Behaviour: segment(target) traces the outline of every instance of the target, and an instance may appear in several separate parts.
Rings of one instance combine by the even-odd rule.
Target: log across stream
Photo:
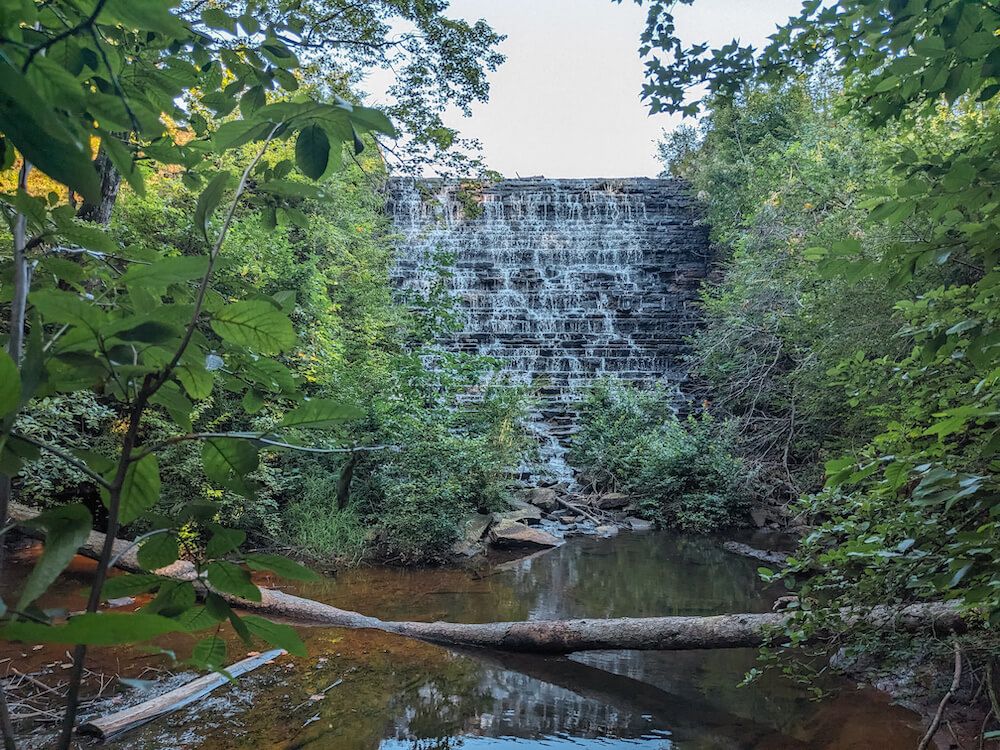
[[[681,747],[851,747],[858,737],[876,738],[878,748],[914,747],[915,717],[875,693],[832,684],[834,695],[817,705],[794,687],[769,679],[749,689],[736,687],[744,672],[755,664],[753,649],[666,652],[600,651],[567,658],[438,647],[379,631],[312,627],[301,630],[311,652],[309,661],[285,659],[251,674],[231,698],[213,698],[213,712],[228,705],[233,717],[216,730],[211,716],[179,712],[165,725],[159,721],[119,741],[125,747],[173,748],[184,732],[200,733],[204,748],[283,747],[406,748],[414,738],[461,739],[465,748],[504,747],[507,738],[538,739],[566,748],[601,740],[593,747],[668,747],[668,739]],[[623,535],[614,540],[577,540],[553,552],[484,576],[458,570],[359,569],[316,584],[303,584],[295,593],[341,611],[349,607],[379,617],[390,630],[425,627],[414,620],[480,623],[649,616],[709,616],[729,611],[766,616],[774,596],[755,576],[756,563],[726,553],[702,539],[669,534]],[[253,711],[239,710],[240,695],[252,694]],[[115,662],[128,664],[128,657],[116,652]],[[235,640],[230,655],[240,656]],[[822,732],[822,745],[812,742]]]

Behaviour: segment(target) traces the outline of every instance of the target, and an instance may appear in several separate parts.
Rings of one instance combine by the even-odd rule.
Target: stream
[[[704,652],[597,652],[556,658],[492,653],[462,653],[382,633],[314,628],[302,631],[310,651],[309,659],[284,658],[197,703],[108,744],[122,750],[297,748],[341,750],[500,750],[517,747],[543,747],[555,750],[751,748],[913,749],[920,737],[918,716],[889,702],[887,696],[829,676],[816,684],[830,691],[821,701],[811,700],[807,690],[770,674],[750,687],[737,687],[745,672],[755,664],[756,651],[739,649]],[[715,539],[661,532],[621,535],[614,539],[579,538],[545,554],[477,572],[453,569],[357,568],[295,590],[298,594],[387,619],[443,619],[468,622],[524,619],[708,614],[767,611],[778,593],[757,579],[755,562],[723,552]],[[143,651],[96,651],[94,669],[107,668],[133,674],[161,662]],[[246,648],[233,642],[229,656],[239,658]]]

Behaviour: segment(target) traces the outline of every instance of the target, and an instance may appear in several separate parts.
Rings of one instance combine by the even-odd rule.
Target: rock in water
[[[462,539],[467,542],[472,543],[479,541],[485,533],[492,521],[491,516],[487,514],[471,513],[461,522],[460,527],[462,530]]]
[[[557,491],[552,488],[537,487],[522,493],[523,499],[532,505],[543,510],[550,511],[558,507],[557,496]]]
[[[520,500],[513,500],[511,503],[513,510],[502,512],[496,512],[492,514],[493,521],[498,523],[503,520],[540,522],[543,514],[538,507]]]
[[[623,508],[629,504],[630,499],[627,495],[620,493],[606,493],[597,499],[595,506],[602,510],[615,510]]]
[[[627,526],[632,532],[638,532],[649,531],[653,529],[653,523],[647,520],[634,517],[629,517],[624,520]]]
[[[548,533],[540,530],[531,528],[522,523],[508,519],[502,519],[490,530],[490,538],[494,546],[505,548],[543,548],[560,546],[560,540]]]

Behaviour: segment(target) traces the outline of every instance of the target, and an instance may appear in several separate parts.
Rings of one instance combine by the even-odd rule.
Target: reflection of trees
[[[281,717],[282,698],[260,697],[253,715],[267,728],[257,736],[277,739],[278,746],[330,750],[376,750],[383,738],[409,750],[459,750],[467,736],[535,738],[568,735],[577,738],[648,737],[652,730],[665,730],[686,750],[709,748],[754,748],[841,747],[819,741],[817,720],[822,718],[822,731],[833,736],[857,716],[878,723],[858,707],[864,693],[814,704],[788,683],[766,682],[744,690],[735,685],[754,661],[753,650],[724,650],[708,652],[601,652],[556,659],[475,651],[458,653],[379,632],[307,630],[311,651],[332,657],[322,674],[311,670],[299,676],[293,693],[308,697],[343,675],[346,680],[323,701],[289,717]],[[640,616],[765,610],[769,600],[755,576],[755,563],[726,554],[711,539],[653,534],[622,536],[615,540],[576,540],[559,549],[479,578],[463,571],[360,569],[301,594],[384,618],[478,622],[546,617]],[[899,714],[885,721],[912,747]],[[211,749],[254,746],[222,738]],[[282,735],[281,722],[292,719],[294,738]],[[312,713],[321,719],[299,730]],[[879,747],[904,747],[882,738]]]
[[[724,552],[712,538],[661,533],[622,536],[613,541],[590,539],[577,540],[545,555],[527,560],[507,574],[518,594],[528,604],[532,619],[572,617],[602,617],[718,614],[727,612],[766,611],[769,601],[756,574],[756,564]]]

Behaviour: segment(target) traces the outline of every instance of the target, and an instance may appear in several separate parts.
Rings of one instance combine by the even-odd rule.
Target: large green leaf
[[[143,573],[139,574],[129,574],[113,576],[107,579],[102,590],[102,594],[105,599],[111,599],[148,592],[159,587],[164,579],[152,573]]]
[[[86,541],[92,529],[92,518],[88,509],[81,504],[71,504],[47,510],[23,524],[27,526],[45,530],[45,542],[42,554],[35,564],[24,586],[17,606],[18,610],[23,611],[47,590],[49,586],[62,572]]]
[[[262,358],[247,359],[240,363],[240,374],[245,378],[261,386],[267,390],[276,390],[289,395],[294,393],[297,389],[295,375],[289,368],[271,359]]]
[[[176,621],[153,614],[89,613],[73,617],[63,626],[48,626],[32,622],[13,622],[0,631],[0,638],[30,643],[80,644],[100,646],[142,642],[165,634],[183,631],[184,627]]]
[[[153,614],[158,614],[169,617],[179,616],[195,605],[196,599],[196,594],[193,584],[188,581],[165,580],[161,585],[155,599],[144,607],[143,611]]]
[[[215,313],[211,322],[212,329],[228,343],[248,347],[261,354],[277,354],[293,346],[296,342],[296,336],[290,320],[272,304],[262,301],[242,301],[228,305]]]
[[[311,399],[304,402],[298,407],[287,414],[282,421],[281,426],[305,429],[325,429],[337,426],[346,421],[360,417],[362,413],[357,407],[337,401],[328,399]]]
[[[296,656],[306,656],[307,652],[305,646],[294,629],[290,626],[273,622],[258,616],[248,615],[241,619],[251,633],[277,648],[281,648]]]
[[[218,591],[234,595],[249,601],[261,602],[261,594],[259,590],[252,582],[248,571],[236,564],[224,561],[214,561],[207,566],[208,583]]]
[[[196,644],[192,652],[192,661],[197,665],[206,668],[220,668],[225,662],[227,650],[225,641],[216,636],[209,636]]]
[[[269,571],[285,578],[293,580],[308,581],[319,580],[320,576],[308,568],[294,561],[278,555],[268,554],[255,554],[245,554],[245,562],[251,569]]]
[[[245,440],[228,438],[214,438],[204,442],[202,450],[202,458],[204,470],[209,479],[219,482],[226,482],[233,476],[242,477],[257,468],[259,461],[258,450],[252,444]]]
[[[243,117],[248,119],[252,114],[266,105],[266,98],[264,88],[260,84],[249,88],[240,99],[240,111]]]
[[[59,222],[58,231],[60,238],[68,244],[73,244],[86,249],[108,254],[118,253],[120,249],[109,234],[103,229],[93,224],[84,224],[77,221]]]
[[[87,143],[70,132],[62,118],[36,91],[23,75],[9,63],[6,57],[0,57],[0,132],[35,166],[53,179],[66,185],[92,201],[100,201],[101,185],[89,153]]]
[[[219,151],[223,151],[241,146],[253,141],[262,139],[268,135],[274,127],[273,123],[266,121],[240,119],[228,122],[219,127],[212,138],[215,148]]]
[[[17,366],[6,351],[0,348],[0,418],[14,411],[19,407],[21,398],[21,381]]]
[[[83,300],[75,293],[52,289],[32,292],[28,298],[31,303],[47,323],[63,323],[85,327],[95,331],[100,330],[106,323],[108,319],[104,313],[93,305]]]
[[[181,18],[171,12],[171,7],[176,3],[162,2],[151,0],[106,0],[100,19],[105,22],[116,21],[130,29],[153,31],[168,37],[176,37],[182,40],[190,34]]]
[[[161,485],[158,462],[155,454],[150,454],[137,461],[133,461],[127,469],[122,487],[119,519],[121,524],[127,524],[133,521],[154,505],[159,498]],[[101,495],[105,506],[109,506],[110,496],[106,489],[102,488]],[[109,480],[113,478],[106,475]]]
[[[177,384],[171,381],[166,383],[150,398],[150,402],[164,407],[173,420],[183,429],[188,431],[192,430],[191,414],[193,410],[193,405]]]
[[[182,614],[177,618],[184,626],[189,631],[194,632],[212,627],[217,627],[219,621],[209,613],[206,607],[202,606],[197,606],[189,609]]]
[[[312,179],[318,179],[327,171],[331,149],[331,145],[326,132],[323,128],[317,125],[311,125],[302,129],[297,138],[295,148],[296,162],[299,168],[304,174]]]
[[[182,385],[190,398],[199,400],[207,398],[211,395],[214,383],[214,378],[205,368],[204,364],[189,357],[187,361],[183,360],[175,371],[174,376]]]
[[[132,264],[120,280],[128,286],[143,286],[155,289],[164,289],[171,284],[180,283],[202,278],[207,273],[209,260],[207,256],[172,256],[157,260],[150,264]]]
[[[230,172],[224,171],[216,175],[209,183],[199,196],[195,209],[194,222],[195,226],[205,239],[209,241],[208,232],[211,218],[219,204],[231,179]]]
[[[217,524],[211,526],[213,533],[206,546],[206,555],[210,558],[220,558],[239,549],[240,546],[245,542],[247,535],[245,531],[238,529],[232,529],[223,527]]]
[[[350,114],[350,118],[356,127],[360,126],[360,129],[382,133],[391,137],[397,137],[397,131],[387,116],[379,110],[360,106],[354,106]]]
[[[178,559],[179,551],[178,538],[171,532],[165,531],[151,536],[144,541],[140,547],[137,556],[139,563],[145,570],[154,571],[172,564]]]
[[[141,197],[145,197],[145,184],[142,172],[139,168],[132,152],[125,144],[111,133],[102,132],[102,138],[101,145],[111,161],[134,191]]]

